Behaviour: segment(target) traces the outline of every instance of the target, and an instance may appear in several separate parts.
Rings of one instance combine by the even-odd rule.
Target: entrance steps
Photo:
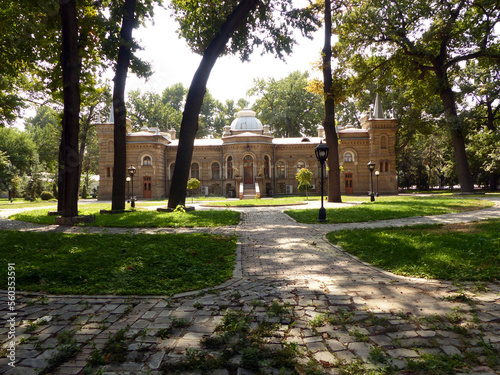
[[[242,200],[243,199],[254,199],[256,195],[256,190],[254,186],[250,184],[248,188],[246,184],[244,187],[243,196]]]

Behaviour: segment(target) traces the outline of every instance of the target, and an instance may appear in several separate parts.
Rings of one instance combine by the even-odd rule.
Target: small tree
[[[192,198],[192,204],[194,200],[193,192],[193,188],[195,190],[199,188],[200,184],[200,182],[199,180],[195,178],[191,178],[188,182],[187,184],[187,188],[190,189],[191,194]]]
[[[305,190],[306,194],[306,200],[308,200],[308,189],[311,185],[310,184],[313,174],[311,171],[305,168],[303,168],[296,174],[296,178],[299,182],[299,186],[298,187],[299,191]]]

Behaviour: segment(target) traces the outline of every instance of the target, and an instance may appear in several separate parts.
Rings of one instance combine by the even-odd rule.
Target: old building
[[[263,125],[255,116],[255,112],[246,109],[237,113],[235,120],[225,127],[221,138],[195,140],[190,176],[201,181],[199,195],[219,195],[241,197],[269,196],[288,194],[297,194],[298,182],[294,176],[302,167],[313,171],[312,192],[319,193],[321,171],[314,152],[315,148],[324,138],[324,129],[319,125],[317,137],[273,138],[268,125]],[[397,120],[385,118],[377,96],[373,114],[362,119],[361,129],[350,126],[338,127],[340,164],[343,168],[341,175],[343,194],[366,195],[370,188],[370,172],[367,165],[371,160],[375,163],[374,190],[382,194],[397,194],[395,162],[395,139]],[[137,171],[133,179],[133,193],[138,198],[159,198],[168,196],[179,141],[175,139],[175,131],[161,132],[156,128],[143,128],[138,132],[131,132],[130,123],[127,138],[127,165],[135,167]],[[100,176],[99,199],[110,199],[112,190],[113,160],[113,118],[106,123],[97,125],[100,153],[99,172]]]

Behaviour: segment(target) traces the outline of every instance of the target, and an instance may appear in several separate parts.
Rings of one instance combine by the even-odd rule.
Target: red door
[[[152,198],[151,181],[151,176],[144,176],[143,179],[143,198]]]
[[[245,156],[243,161],[244,167],[244,184],[253,184],[253,160],[252,156],[248,155],[246,156]]]
[[[345,176],[345,194],[348,195],[353,194],[353,174],[351,173],[346,173]]]

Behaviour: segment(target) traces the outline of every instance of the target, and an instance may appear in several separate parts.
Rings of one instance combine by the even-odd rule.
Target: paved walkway
[[[161,374],[170,365],[178,364],[187,357],[200,358],[209,354],[198,355],[191,349],[201,349],[200,340],[215,335],[217,326],[230,309],[252,315],[254,322],[269,320],[279,324],[264,345],[270,350],[278,350],[285,343],[292,343],[301,354],[299,358],[301,373],[312,373],[313,364],[326,374],[340,374],[340,368],[362,364],[366,368],[380,369],[388,365],[404,370],[412,360],[421,360],[425,354],[451,356],[469,364],[469,368],[457,368],[454,373],[500,374],[498,358],[500,347],[500,283],[491,284],[479,291],[471,284],[459,286],[446,282],[400,277],[367,265],[328,243],[324,234],[338,229],[373,228],[430,223],[460,223],[500,216],[500,199],[494,208],[458,214],[338,225],[306,225],[297,223],[283,213],[283,208],[242,208],[242,222],[239,226],[201,230],[227,234],[236,232],[241,238],[234,278],[215,290],[199,293],[188,293],[169,299],[160,297],[68,296],[18,295],[16,326],[15,368],[9,367],[8,350],[4,350],[0,359],[0,373],[15,374],[34,374],[50,365],[52,358],[62,358],[56,374],[83,374],[89,358],[95,348],[102,348],[113,334],[125,329],[124,363],[95,368],[105,374]],[[209,374],[279,374],[281,369],[262,365],[260,370],[250,371],[241,355],[233,355],[228,369],[208,370]],[[0,229],[81,232],[81,227],[40,226],[0,219]],[[64,343],[65,331],[70,332],[78,351],[75,359],[64,358]],[[7,305],[4,301],[0,307],[0,314],[7,323],[0,330],[4,348],[8,348],[7,336],[9,332]],[[200,229],[136,229],[145,233],[198,231]],[[289,313],[284,316],[273,316],[271,307],[286,305]],[[31,331],[27,332],[28,322],[35,322]],[[191,369],[182,373],[189,374],[202,373]],[[86,228],[87,232],[101,231],[99,228]],[[220,354],[215,350],[208,355],[215,358]],[[118,233],[131,230],[106,229]]]

